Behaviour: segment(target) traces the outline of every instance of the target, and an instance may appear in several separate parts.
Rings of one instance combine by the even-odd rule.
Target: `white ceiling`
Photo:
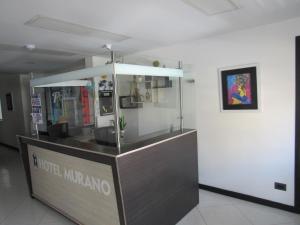
[[[239,9],[237,10],[210,16],[181,0],[61,0],[0,0],[0,44],[24,46],[26,44],[34,44],[39,48],[77,53],[72,56],[59,56],[34,54],[30,53],[0,50],[0,72],[15,72],[46,71],[63,68],[75,62],[86,55],[95,55],[103,53],[102,45],[107,43],[98,37],[79,35],[27,26],[23,24],[38,15],[59,20],[130,37],[131,38],[120,42],[113,43],[113,48],[125,55],[131,53],[150,49],[224,33],[236,30],[280,21],[300,16],[300,0],[231,0]],[[222,0],[209,0],[213,2]]]

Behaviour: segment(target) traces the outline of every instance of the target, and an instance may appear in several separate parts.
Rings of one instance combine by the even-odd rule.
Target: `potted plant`
[[[152,65],[155,67],[159,67],[160,66],[160,62],[158,60],[154,60],[156,61],[153,61]]]
[[[119,117],[119,123],[120,133],[121,137],[124,137],[125,130],[127,123],[125,121],[125,116],[123,115]]]

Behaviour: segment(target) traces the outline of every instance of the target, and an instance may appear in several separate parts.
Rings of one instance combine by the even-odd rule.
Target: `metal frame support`
[[[114,51],[111,51],[111,63],[114,63],[115,61],[115,55]]]
[[[118,150],[119,153],[121,153],[120,135],[119,117],[119,100],[118,89],[118,85],[117,76],[115,68],[114,61],[112,61],[113,65],[113,72],[112,76],[113,84],[113,91],[114,95],[113,99],[114,107],[115,126],[115,130],[116,146]],[[115,60],[114,53],[115,52],[111,51],[111,60]]]
[[[183,131],[183,125],[184,127],[183,120],[183,93],[182,88],[183,90],[182,83],[182,79],[183,78],[179,77],[179,92],[180,108],[180,129],[182,133]],[[178,64],[178,69],[182,69],[182,61],[179,61]]]

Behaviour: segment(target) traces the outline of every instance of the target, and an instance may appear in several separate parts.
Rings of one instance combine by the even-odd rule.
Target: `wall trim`
[[[4,143],[0,142],[0,146],[3,146],[14,150],[19,151],[19,149],[18,148]]]
[[[275,202],[268,200],[252,196],[240,193],[227,190],[215,187],[202,184],[199,184],[199,189],[201,189],[216,193],[236,198],[263,205],[279,209],[291,212],[300,214],[300,210],[293,206],[287,205],[281,203]]]

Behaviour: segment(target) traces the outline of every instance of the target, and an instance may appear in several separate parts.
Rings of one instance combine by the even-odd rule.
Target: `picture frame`
[[[13,98],[12,93],[7,93],[6,96],[6,102],[7,110],[9,111],[13,111]]]
[[[244,110],[259,111],[259,97],[258,74],[258,64],[250,64],[248,65],[240,66],[223,68],[219,69],[220,99],[221,111],[235,111]]]

